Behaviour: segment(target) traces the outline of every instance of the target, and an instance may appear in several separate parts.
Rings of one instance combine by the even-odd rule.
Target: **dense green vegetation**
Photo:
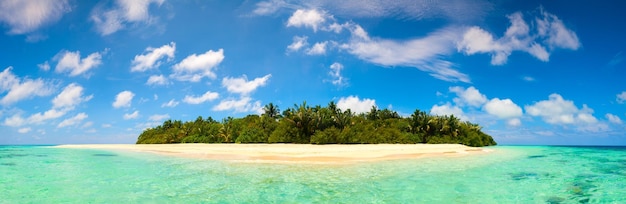
[[[204,119],[200,116],[194,121],[183,122],[179,120],[168,120],[156,127],[146,129],[139,137],[136,144],[176,143],[300,143],[323,144],[361,144],[394,143],[412,144],[419,143],[445,143],[462,144],[470,146],[484,146],[497,145],[492,137],[482,132],[480,126],[466,121],[462,121],[454,116],[433,116],[417,109],[410,117],[401,117],[397,112],[386,109],[380,110],[373,106],[369,113],[354,114],[349,109],[344,111],[339,109],[334,102],[330,102],[327,107],[316,106],[311,108],[305,102],[300,105],[296,105],[292,108],[288,108],[280,114],[279,107],[271,103],[265,106],[263,115],[251,115],[241,118],[228,117],[219,122],[210,117]]]

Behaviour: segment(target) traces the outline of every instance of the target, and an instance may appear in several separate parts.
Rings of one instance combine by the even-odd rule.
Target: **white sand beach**
[[[306,163],[348,163],[400,159],[409,159],[436,156],[466,156],[472,154],[486,153],[492,151],[486,149],[470,147],[457,144],[369,144],[347,145],[321,145],[299,144],[138,144],[90,144],[88,145],[60,145],[54,147],[61,148],[75,148],[98,149],[131,151],[148,152],[173,156],[200,158],[244,162],[256,162],[279,163],[289,162]]]

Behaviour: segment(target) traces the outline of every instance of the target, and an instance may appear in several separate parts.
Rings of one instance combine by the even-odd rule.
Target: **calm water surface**
[[[626,203],[626,147],[546,147],[542,146],[524,147],[505,146],[489,148],[495,150],[493,153],[450,158],[429,158],[365,163],[348,165],[276,164],[242,163],[171,157],[135,152],[49,148],[44,146],[0,146],[0,203],[241,203]]]

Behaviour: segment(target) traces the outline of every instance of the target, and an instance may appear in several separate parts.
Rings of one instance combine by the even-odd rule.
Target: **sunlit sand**
[[[94,149],[121,150],[145,152],[149,152],[166,155],[243,162],[284,163],[348,163],[374,161],[402,159],[408,159],[438,156],[466,156],[472,154],[477,154],[492,151],[486,149],[470,147],[457,144],[380,144],[332,145],[288,144],[138,144],[91,144],[87,145],[60,145],[55,147],[62,148],[77,148]]]

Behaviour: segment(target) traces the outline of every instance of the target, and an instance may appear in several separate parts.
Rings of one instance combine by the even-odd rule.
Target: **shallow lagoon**
[[[237,163],[223,161],[170,157],[155,154],[134,152],[50,148],[43,146],[0,146],[0,203],[108,203],[121,202],[144,203],[187,203],[191,202],[244,203],[406,203],[626,203],[626,147],[550,147],[538,146],[526,147],[504,146],[489,148],[495,150],[491,153],[457,157],[436,157],[342,165]]]

